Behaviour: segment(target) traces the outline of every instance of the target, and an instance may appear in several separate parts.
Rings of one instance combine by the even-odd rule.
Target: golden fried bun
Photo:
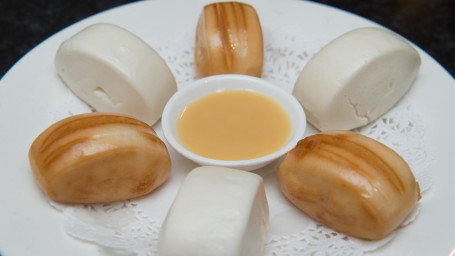
[[[409,166],[396,152],[379,142],[363,135],[347,131],[328,131],[307,137],[299,142],[294,149],[290,151],[282,162],[277,173],[279,185],[282,192],[293,204],[314,219],[336,230],[352,236],[372,240],[380,239],[386,236],[398,226],[412,210],[420,198],[420,191],[419,186]]]
[[[251,5],[238,2],[216,2],[204,6],[199,18],[196,30],[195,51],[195,66],[198,77],[203,77],[220,74],[242,74],[261,77],[263,65],[263,38],[261,24],[255,9]]]
[[[133,198],[149,193],[167,180],[171,170],[171,161],[166,147],[152,128],[145,123],[129,116],[98,113],[90,113],[72,116],[57,122],[41,133],[32,144],[29,151],[29,157],[31,168],[36,179],[42,189],[50,199],[58,202],[81,203],[94,203],[118,201]]]

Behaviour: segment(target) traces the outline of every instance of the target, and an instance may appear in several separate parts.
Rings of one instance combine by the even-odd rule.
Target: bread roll
[[[157,136],[152,128],[146,124],[131,117],[120,115],[97,113],[90,113],[72,116],[53,124],[39,135],[32,144],[29,151],[29,157],[31,168],[36,179],[42,189],[50,199],[58,202],[79,203],[94,203],[118,201],[133,198],[149,193],[167,180],[171,169],[171,162],[166,146]]]
[[[203,166],[193,169],[185,178],[161,228],[158,245],[159,255],[168,256],[262,256],[264,251],[267,237],[269,218],[269,210],[263,180],[259,175],[249,172],[223,167]]]
[[[152,125],[160,119],[164,107],[168,100],[177,90],[176,81],[168,66],[155,50],[139,37],[124,28],[109,23],[96,23],[85,28],[63,42],[58,49],[55,58],[55,66],[58,74],[75,95],[99,112],[115,112],[130,115]]]
[[[195,64],[196,72],[199,77],[204,77],[213,75],[235,73],[261,77],[263,64],[263,41],[261,24],[255,9],[250,5],[238,2],[217,2],[205,6],[199,18],[196,31],[195,52]]]
[[[293,94],[300,102],[304,108],[309,122],[319,130],[350,130],[367,124],[375,120],[386,112],[401,99],[408,90],[417,76],[421,62],[418,52],[404,39],[390,31],[381,28],[367,27],[352,30],[335,39],[315,54],[302,70],[295,84]]]
[[[277,175],[280,188],[284,195],[296,206],[311,217],[329,227],[349,235],[361,238],[373,240],[384,238],[399,225],[414,207],[420,198],[420,188],[407,163],[394,151],[377,141],[357,133],[345,131],[328,131],[302,139],[294,149],[290,151],[279,167]]]

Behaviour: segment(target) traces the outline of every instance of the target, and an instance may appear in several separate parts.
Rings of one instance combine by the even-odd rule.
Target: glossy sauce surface
[[[284,109],[273,99],[265,95],[256,92],[245,90],[225,90],[204,96],[187,106],[181,114],[177,124],[177,133],[183,145],[196,154],[210,158],[222,160],[241,160],[257,158],[274,152],[284,145],[288,139],[291,131],[291,121]]]

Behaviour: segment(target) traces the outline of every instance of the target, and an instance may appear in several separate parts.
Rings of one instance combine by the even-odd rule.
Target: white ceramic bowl
[[[268,82],[262,79],[250,76],[229,74],[227,75],[219,75],[202,78],[184,86],[173,95],[165,106],[162,116],[162,127],[165,138],[174,149],[185,157],[201,165],[220,166],[233,168],[250,171],[260,168],[268,164],[272,161],[282,156],[292,149],[303,136],[306,126],[306,116],[299,102],[290,94],[275,85]],[[278,102],[288,114],[291,120],[291,133],[287,142],[283,147],[273,153],[258,158],[234,161],[212,159],[195,154],[184,147],[181,143],[178,136],[176,127],[179,116],[185,107],[201,97],[221,90],[228,90],[231,89],[248,89],[269,96]]]

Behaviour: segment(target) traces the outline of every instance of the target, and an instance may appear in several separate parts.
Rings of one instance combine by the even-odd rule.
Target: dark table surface
[[[417,45],[429,54],[455,77],[455,1],[451,0],[318,0],[315,1],[342,9],[369,19],[386,27],[402,35]],[[39,43],[65,27],[96,13],[133,1],[129,0],[81,0],[77,1],[39,0],[30,1],[26,0],[0,0],[0,30],[1,34],[0,43],[0,78],[4,75],[18,60]]]

